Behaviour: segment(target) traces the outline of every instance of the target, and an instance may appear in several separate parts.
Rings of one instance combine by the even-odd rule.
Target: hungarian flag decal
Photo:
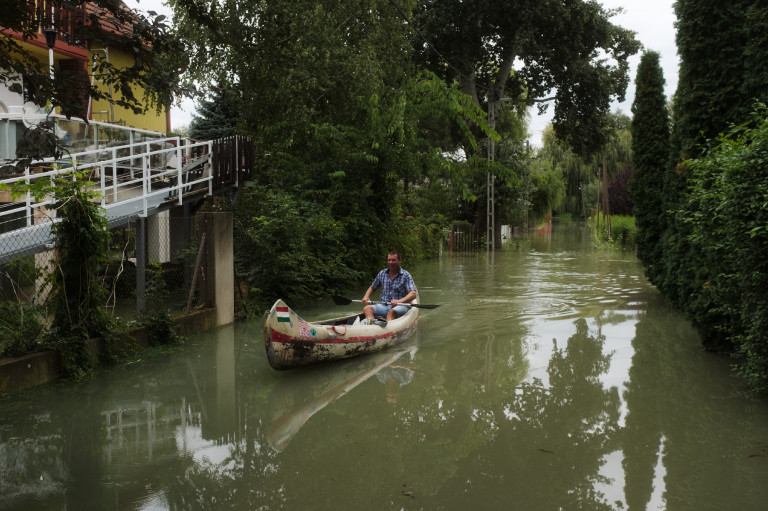
[[[276,311],[277,319],[278,322],[290,322],[289,309],[288,307],[276,307]]]

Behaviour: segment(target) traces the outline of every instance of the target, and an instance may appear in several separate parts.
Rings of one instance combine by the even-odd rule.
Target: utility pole
[[[487,227],[487,250],[491,250],[495,248],[495,202],[494,200],[495,176],[490,169],[487,173],[487,219],[486,223]],[[494,97],[489,97],[488,104],[488,123],[491,129],[495,130],[496,117],[496,113],[499,103]],[[490,165],[495,160],[495,143],[493,137],[489,136],[488,141],[488,161]],[[496,92],[492,90],[491,95],[493,96]]]

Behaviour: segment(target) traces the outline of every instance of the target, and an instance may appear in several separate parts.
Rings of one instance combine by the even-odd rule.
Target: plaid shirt
[[[370,287],[375,290],[382,286],[381,302],[389,302],[394,299],[400,299],[406,296],[412,290],[416,289],[414,281],[410,273],[401,268],[395,279],[390,279],[389,274],[388,268],[381,271],[373,281]]]

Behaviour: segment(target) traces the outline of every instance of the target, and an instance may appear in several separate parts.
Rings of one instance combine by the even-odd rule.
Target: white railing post
[[[26,226],[32,226],[31,196],[31,192],[27,189],[25,200]],[[30,173],[30,167],[26,165],[24,174],[26,179],[24,180],[28,186],[31,184],[29,179]]]
[[[143,216],[146,217],[147,215],[147,195],[149,192],[149,183],[148,179],[149,173],[149,168],[148,155],[143,153],[141,160],[142,160],[142,194],[143,212]]]
[[[112,168],[113,190],[113,202],[117,203],[118,199],[118,188],[117,165],[117,150],[114,148],[111,149],[112,159]]]
[[[105,208],[106,202],[106,198],[107,194],[106,189],[105,168],[103,162],[96,167],[99,169],[100,177],[101,206]]]
[[[208,193],[211,197],[213,194],[214,166],[213,149],[213,141],[208,141],[209,161],[210,169],[208,182],[209,188]]]
[[[182,206],[182,198],[183,190],[182,186],[183,182],[183,175],[182,154],[181,141],[180,137],[176,137],[176,147],[177,173],[177,186],[178,204]]]

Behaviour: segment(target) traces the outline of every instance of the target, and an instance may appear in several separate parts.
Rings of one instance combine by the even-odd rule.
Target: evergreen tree
[[[768,40],[765,29],[768,13],[767,3],[748,0],[736,0],[732,2],[713,2],[705,0],[678,0],[675,4],[678,52],[680,56],[680,70],[675,102],[675,133],[678,155],[682,159],[699,156],[706,141],[713,140],[731,124],[740,124],[748,118],[756,99],[763,101],[768,97],[768,91],[765,87],[768,71],[765,62]]]
[[[235,107],[232,94],[228,91],[219,89],[210,100],[203,101],[198,107],[198,115],[194,115],[189,128],[189,136],[194,139],[201,140],[212,140],[235,134],[241,118],[240,110]]]
[[[664,93],[665,80],[659,63],[660,55],[655,52],[645,52],[641,58],[636,77],[636,92],[632,107],[634,118],[632,125],[632,147],[634,155],[634,171],[630,186],[633,210],[638,228],[638,256],[644,265],[652,282],[658,282],[660,270],[658,264],[662,259],[661,237],[669,221],[663,205],[663,188],[668,166],[670,137],[669,120]]]

